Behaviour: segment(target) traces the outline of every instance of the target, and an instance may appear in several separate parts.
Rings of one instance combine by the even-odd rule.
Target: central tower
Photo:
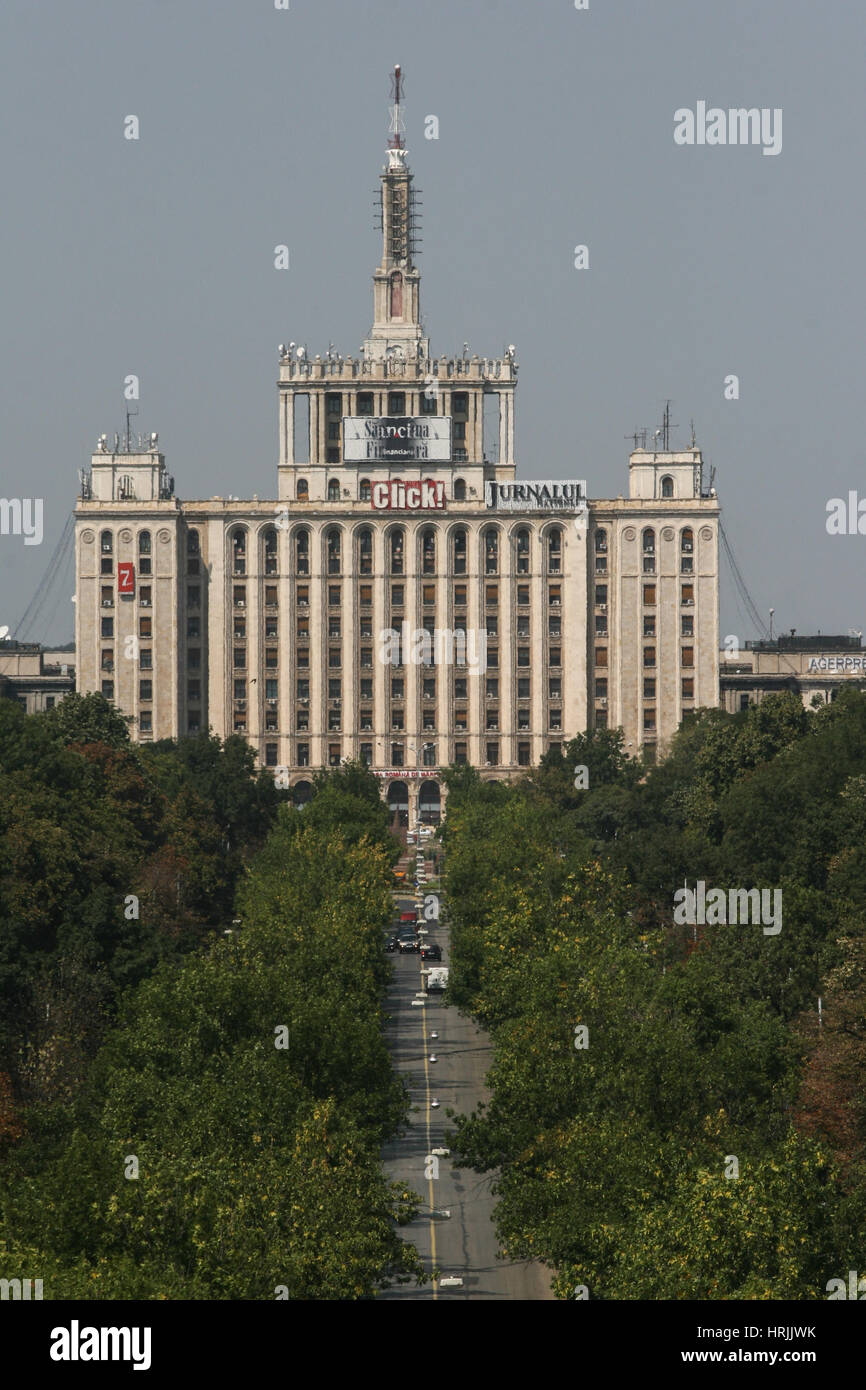
[[[383,236],[381,261],[374,274],[374,320],[370,335],[362,345],[366,360],[381,361],[388,357],[424,359],[428,357],[428,341],[423,338],[420,314],[420,273],[412,260],[417,248],[417,204],[412,173],[408,166],[402,105],[402,69],[397,64],[391,79],[393,103],[391,107],[390,138],[387,149],[387,163],[380,174],[379,221]]]

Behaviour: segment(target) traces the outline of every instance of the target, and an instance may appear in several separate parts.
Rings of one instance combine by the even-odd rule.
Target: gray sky
[[[518,347],[517,453],[520,476],[586,478],[592,498],[627,491],[627,432],[659,425],[665,397],[673,398],[674,441],[688,443],[690,417],[715,476],[726,527],[758,609],[776,608],[776,628],[831,632],[866,628],[863,582],[866,537],[826,534],[827,499],[866,488],[858,423],[863,399],[864,61],[866,10],[848,0],[591,1],[585,13],[566,0],[292,0],[288,12],[260,0],[4,0],[0,22],[3,313],[0,340],[1,496],[44,498],[44,543],[0,535],[0,623],[15,627],[43,576],[99,433],[123,428],[123,377],[141,377],[140,430],[157,430],[180,497],[276,495],[276,344],[290,340],[355,354],[372,321],[371,274],[380,253],[372,206],[387,137],[388,72],[396,61],[405,69],[408,156],[423,194],[422,307],[434,351],[500,352],[511,341]],[[679,147],[673,139],[675,109],[717,106],[783,108],[783,148],[774,158],[751,146]],[[19,635],[56,642],[72,637],[71,570],[65,572],[42,622]],[[755,637],[724,578],[721,632]],[[291,270],[273,269],[275,244],[289,244]],[[574,270],[574,245],[589,245],[590,269]],[[122,138],[127,114],[140,117],[140,140]],[[725,375],[739,376],[740,400],[724,400]],[[439,116],[439,140],[424,139],[424,116]]]

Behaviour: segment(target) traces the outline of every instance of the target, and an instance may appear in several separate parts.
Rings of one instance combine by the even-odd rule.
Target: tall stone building
[[[157,444],[102,439],[83,481],[76,516],[76,647],[79,690],[101,690],[129,715],[139,741],[207,730],[247,737],[263,765],[280,768],[303,800],[314,769],[361,757],[371,765],[395,811],[434,820],[440,810],[440,770],[452,762],[470,762],[492,777],[513,776],[588,726],[622,726],[631,753],[662,748],[688,709],[719,703],[718,505],[704,488],[700,450],[631,453],[628,498],[590,502],[583,479],[518,481],[515,458],[515,349],[493,356],[434,357],[420,317],[420,273],[415,263],[415,200],[404,140],[397,69],[391,138],[381,179],[382,255],[373,277],[373,324],[358,356],[310,356],[293,343],[280,349],[278,498],[180,501]],[[554,470],[533,459],[532,474]]]

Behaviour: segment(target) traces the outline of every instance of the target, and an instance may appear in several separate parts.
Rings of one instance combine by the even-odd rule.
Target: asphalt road
[[[510,1263],[497,1258],[498,1246],[491,1217],[494,1201],[490,1189],[496,1175],[455,1170],[449,1157],[438,1158],[438,1177],[427,1177],[427,1156],[446,1144],[445,1131],[454,1124],[445,1111],[470,1112],[488,1093],[483,1082],[492,1060],[492,1048],[487,1034],[434,993],[423,1007],[413,1003],[422,986],[419,954],[393,955],[396,976],[389,992],[386,1036],[396,1068],[406,1077],[411,1100],[409,1130],[383,1150],[384,1167],[390,1179],[404,1183],[422,1196],[422,1207],[412,1224],[401,1228],[401,1234],[418,1248],[428,1274],[438,1267],[442,1278],[462,1278],[462,1286],[450,1287],[435,1283],[401,1286],[379,1295],[388,1299],[491,1299],[521,1300],[550,1299],[550,1272],[535,1262]],[[428,940],[438,942],[443,950],[442,965],[449,965],[448,927],[430,922]],[[395,899],[395,916],[415,905],[411,897]]]

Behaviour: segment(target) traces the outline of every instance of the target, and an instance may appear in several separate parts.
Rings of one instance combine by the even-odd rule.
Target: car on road
[[[416,952],[420,949],[420,944],[418,939],[414,934],[398,937],[398,947],[401,954],[405,953]]]
[[[432,960],[441,961],[442,957],[441,947],[435,943],[426,943],[420,947],[420,955],[423,960]]]

